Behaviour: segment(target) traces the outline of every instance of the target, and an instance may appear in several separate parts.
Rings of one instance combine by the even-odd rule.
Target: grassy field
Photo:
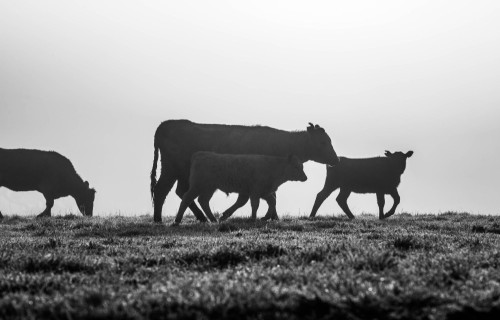
[[[500,217],[447,213],[438,215],[396,215],[384,222],[366,214],[351,222],[343,217],[309,219],[301,218],[286,218],[278,222],[264,223],[235,218],[223,224],[199,224],[187,218],[180,227],[153,224],[151,216],[131,217],[85,218],[73,215],[46,219],[7,217],[0,221],[0,318],[47,319],[138,319],[146,318],[171,319],[177,318],[204,319],[332,319],[457,319],[478,317],[500,319]]]

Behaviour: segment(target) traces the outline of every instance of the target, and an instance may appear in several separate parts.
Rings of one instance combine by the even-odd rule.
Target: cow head
[[[95,196],[96,190],[92,188],[89,187],[89,185],[88,181],[83,182],[85,185],[83,190],[75,198],[77,205],[81,213],[85,216],[92,216],[93,214],[93,207]]]
[[[339,160],[337,155],[332,145],[330,138],[324,129],[318,125],[314,125],[310,122],[306,132],[309,134],[309,156],[311,160],[317,162],[330,165],[331,166],[338,164]]]
[[[293,155],[289,155],[288,158],[288,164],[286,168],[285,175],[288,181],[301,181],[303,182],[307,180],[307,177],[303,169],[303,164],[298,157]]]
[[[401,173],[403,173],[406,167],[406,160],[413,155],[413,151],[409,151],[406,153],[400,152],[400,151],[392,153],[391,152],[386,150],[384,155],[393,161],[394,161],[396,165],[400,172]]]

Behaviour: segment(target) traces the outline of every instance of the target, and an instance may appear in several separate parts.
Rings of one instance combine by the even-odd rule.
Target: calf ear
[[[408,158],[412,156],[413,155],[413,151],[409,151],[406,153],[406,157]]]
[[[392,153],[391,152],[386,150],[385,153],[386,156],[388,157],[392,155]]]

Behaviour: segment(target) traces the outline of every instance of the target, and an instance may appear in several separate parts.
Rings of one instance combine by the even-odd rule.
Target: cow
[[[255,221],[260,198],[264,198],[275,212],[276,201],[273,196],[280,185],[288,181],[306,181],[307,177],[303,170],[303,165],[299,158],[291,155],[287,158],[261,155],[243,155],[221,154],[200,151],[193,154],[190,171],[189,188],[183,197],[174,224],[178,225],[181,221],[184,213],[188,206],[198,197],[199,204],[209,218],[215,220],[210,208],[209,202],[217,188],[227,194],[235,192],[239,194],[237,202],[222,214],[221,221],[226,220],[239,208],[245,204],[250,197],[252,212],[251,218]]]
[[[150,190],[154,208],[154,222],[162,222],[162,207],[166,197],[177,180],[176,194],[181,198],[189,188],[190,164],[192,155],[198,151],[209,151],[224,154],[255,154],[284,157],[294,153],[303,163],[310,160],[329,165],[336,165],[339,161],[328,134],[318,125],[309,124],[308,130],[291,132],[264,126],[255,126],[204,124],[195,123],[188,120],[168,120],[161,123],[156,130],[154,138],[154,157],[151,178]],[[208,221],[202,212],[194,202],[188,206],[199,221]],[[157,164],[160,152],[161,156],[161,176],[156,181]],[[271,209],[266,213],[266,218],[272,217],[275,213]]]
[[[0,148],[0,187],[5,187],[13,191],[37,191],[42,193],[46,201],[46,209],[37,217],[50,217],[52,208],[55,200],[61,197],[70,196],[74,198],[81,213],[86,216],[92,216],[93,212],[93,205],[96,191],[90,188],[88,182],[83,180],[76,172],[70,160],[58,153],[53,151],[48,151],[24,149],[4,149]]]
[[[393,215],[400,200],[397,188],[401,180],[401,176],[405,170],[406,166],[406,160],[413,155],[413,151],[392,153],[385,150],[385,157],[380,157],[360,159],[353,159],[344,157],[340,157],[340,162],[336,167],[327,167],[327,175],[323,189],[318,193],[310,215],[311,218],[315,217],[317,211],[326,198],[339,187],[340,191],[336,199],[338,204],[344,212],[350,219],[354,219],[354,216],[348,207],[347,200],[351,192],[358,193],[375,193],[377,197],[377,201],[379,208],[379,219],[384,219]],[[384,215],[383,209],[385,202],[384,194],[390,194],[394,201],[392,208]]]

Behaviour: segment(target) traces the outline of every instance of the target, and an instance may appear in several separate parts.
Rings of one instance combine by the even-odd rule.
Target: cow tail
[[[154,193],[155,187],[157,183],[156,177],[157,165],[159,154],[159,150],[158,145],[157,147],[155,143],[154,157],[153,164],[150,177],[151,177],[150,191],[151,193],[151,198],[154,203]]]

